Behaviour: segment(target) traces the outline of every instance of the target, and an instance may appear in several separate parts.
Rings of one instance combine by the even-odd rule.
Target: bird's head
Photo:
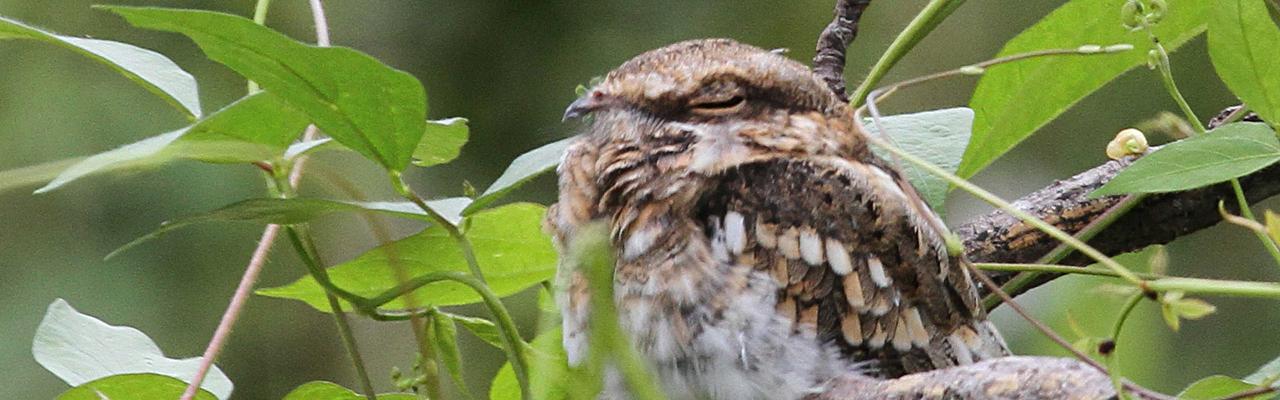
[[[725,39],[705,39],[681,42],[644,53],[621,65],[569,106],[565,113],[565,120],[591,115],[593,119],[591,132],[595,134],[632,135],[630,139],[642,139],[646,136],[660,137],[670,133],[691,129],[730,133],[747,122],[767,122],[793,114],[816,112],[831,116],[845,106],[807,67],[782,55],[780,51],[769,51]]]

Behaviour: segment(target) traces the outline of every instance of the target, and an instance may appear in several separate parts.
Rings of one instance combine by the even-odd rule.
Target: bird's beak
[[[581,117],[595,110],[601,106],[601,101],[595,96],[589,94],[579,98],[569,105],[565,111],[562,120],[562,122]]]

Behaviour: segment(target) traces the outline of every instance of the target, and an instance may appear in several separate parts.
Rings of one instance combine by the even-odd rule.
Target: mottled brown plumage
[[[615,295],[623,325],[643,354],[654,364],[668,392],[678,398],[796,398],[816,390],[838,373],[858,367],[870,375],[893,376],[971,362],[1007,354],[1002,340],[986,320],[962,258],[946,254],[941,224],[894,168],[870,152],[864,136],[852,123],[850,109],[805,67],[778,54],[727,40],[700,40],[679,43],[640,55],[619,67],[570,107],[565,117],[590,116],[589,128],[570,148],[560,168],[560,201],[549,210],[547,225],[561,246],[571,241],[577,228],[595,219],[606,219],[619,250],[615,276]],[[565,343],[572,362],[580,360],[585,350],[588,287],[570,260],[560,270]],[[604,397],[625,398],[620,385],[613,384]]]

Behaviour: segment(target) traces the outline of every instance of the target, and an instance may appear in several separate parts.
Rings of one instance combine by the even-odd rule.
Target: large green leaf
[[[1263,123],[1244,122],[1225,125],[1206,134],[1172,143],[1136,161],[1091,195],[1100,196],[1128,193],[1170,192],[1191,189],[1221,182],[1257,171],[1280,160],[1280,144],[1274,132]]]
[[[221,63],[279,96],[304,113],[326,134],[389,169],[404,170],[426,129],[426,94],[420,82],[411,75],[387,66],[372,57],[348,48],[311,46],[294,40],[242,17],[209,11],[105,6],[137,27],[182,33],[195,41],[209,58]]]
[[[302,385],[287,394],[282,400],[367,400],[365,397],[334,383],[323,381],[313,381]],[[392,394],[379,394],[375,396],[379,400],[415,400],[417,396],[407,393],[394,393]]]
[[[306,118],[276,96],[264,92],[243,98],[185,128],[159,135],[91,156],[68,167],[35,193],[44,193],[89,175],[106,172],[138,169],[162,164],[177,159],[191,159],[212,162],[249,162],[275,159],[281,157],[294,139],[299,135],[308,123]]]
[[[177,360],[165,357],[153,341],[139,330],[129,327],[112,326],[96,318],[78,312],[62,299],[56,299],[49,307],[35,334],[32,351],[36,361],[68,384],[78,386],[112,375],[150,373],[162,375],[186,381],[194,375],[200,362],[200,357]],[[209,372],[201,387],[224,400],[230,396],[233,386],[230,380],[214,366]]]
[[[64,392],[58,396],[55,400],[143,400],[176,399],[181,397],[185,390],[187,383],[169,376],[142,373],[114,375],[91,381]],[[218,399],[207,390],[200,390],[195,397],[196,400],[213,400]]]
[[[361,202],[303,198],[263,198],[245,200],[211,211],[164,222],[158,229],[128,243],[109,254],[106,258],[111,258],[124,251],[143,243],[157,238],[170,231],[195,224],[220,221],[232,221],[287,225],[307,222],[328,214],[342,212],[374,212],[404,218],[428,220],[426,213],[411,202]],[[459,213],[471,200],[466,198],[451,198],[427,202],[428,206],[435,210],[455,225],[461,221]]]
[[[958,171],[960,177],[970,177],[1076,103],[1126,71],[1145,63],[1147,50],[1152,46],[1145,32],[1129,32],[1122,24],[1119,11],[1125,0],[1075,0],[1066,3],[1007,43],[998,55],[1002,56],[1049,48],[1072,48],[1086,44],[1107,45],[1126,43],[1134,45],[1135,51],[1105,55],[1044,57],[991,67],[980,80],[969,105],[976,112],[973,137]],[[1177,48],[1204,30],[1208,15],[1215,2],[1204,0],[1167,0],[1168,12],[1155,28],[1155,32],[1169,51]]]
[[[537,176],[555,169],[563,159],[565,151],[575,138],[571,137],[555,142],[547,144],[518,156],[506,169],[503,173],[488,189],[463,211],[463,215],[470,215],[482,209]]]
[[[472,244],[479,264],[491,289],[500,296],[509,295],[551,278],[555,271],[556,254],[548,238],[539,227],[545,208],[535,204],[515,203],[477,213],[470,218],[465,234]],[[450,271],[467,272],[468,268],[454,239],[442,227],[432,226],[420,233],[374,249],[352,260],[329,269],[330,278],[339,287],[359,295],[371,297],[398,286],[397,267],[413,278],[428,273]],[[421,305],[442,306],[475,303],[482,299],[468,287],[454,282],[436,282],[423,287],[413,293],[414,299]],[[285,286],[259,290],[259,294],[274,297],[301,300],[321,311],[330,312],[325,292],[309,275]],[[406,305],[398,299],[384,306],[390,308],[402,308]]]
[[[108,66],[162,98],[193,119],[200,117],[201,113],[197,84],[194,78],[166,57],[156,52],[123,43],[98,39],[78,38],[59,35],[35,28],[18,21],[0,17],[0,39],[34,39],[69,49]]]
[[[1275,122],[1280,121],[1280,58],[1280,30],[1271,18],[1264,0],[1218,0],[1210,13],[1208,41],[1211,59],[1215,69],[1223,81],[1244,103],[1266,121]]]
[[[951,108],[947,109],[884,117],[880,119],[892,142],[906,152],[920,157],[933,164],[953,173],[958,167],[970,137],[974,113],[969,108]],[[946,180],[928,173],[913,164],[898,163],[906,177],[933,210],[942,215],[946,196],[950,186]],[[878,134],[880,126],[870,121],[865,121],[866,126],[874,134]],[[882,157],[890,157],[884,153]]]
[[[531,342],[530,388],[535,400],[558,400],[570,398],[570,390],[572,386],[589,384],[575,379],[568,365],[567,356],[563,348],[561,338],[561,329],[557,328],[540,334]],[[491,400],[519,400],[521,395],[520,388],[510,363],[504,363],[492,381],[489,394]]]
[[[413,163],[418,166],[423,167],[447,163],[456,158],[469,138],[468,119],[455,117],[441,120],[433,120],[427,121],[427,128],[413,155],[414,159]]]

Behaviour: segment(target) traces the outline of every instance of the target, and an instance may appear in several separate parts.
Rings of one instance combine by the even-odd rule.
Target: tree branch
[[[838,0],[835,6],[833,19],[826,27],[820,35],[817,41],[817,51],[813,59],[813,72],[822,79],[834,93],[843,100],[847,101],[846,90],[846,84],[843,74],[846,61],[846,52],[849,45],[857,35],[858,23],[864,11],[870,4],[872,0]]]
[[[1215,225],[1222,220],[1218,212],[1218,203],[1234,197],[1230,184],[1225,183],[1188,191],[1150,195],[1087,243],[1110,256],[1136,250],[1150,245],[1167,243],[1178,237]],[[1029,194],[1014,202],[1014,206],[1041,218],[1066,232],[1078,232],[1124,198],[1120,195],[1090,200],[1088,194],[1104,184],[1132,162],[1132,158],[1118,161],[1111,161]],[[964,224],[955,231],[964,241],[966,253],[973,262],[1014,263],[1034,262],[1059,244],[1036,229],[1001,211],[995,211]],[[1273,165],[1240,179],[1248,201],[1252,203],[1280,194],[1280,165]],[[1061,275],[1043,273],[1026,287],[1010,294],[1015,296]],[[1092,262],[1078,254],[1071,254],[1058,264],[1082,266]],[[991,278],[1002,285],[1016,274],[1012,272],[991,272]],[[1235,108],[1229,108],[1211,121],[1210,126],[1220,125]],[[1239,211],[1234,201],[1225,201],[1225,207],[1234,212]],[[1244,120],[1257,122],[1257,116],[1249,115]],[[990,291],[984,287],[980,290],[984,296]]]
[[[989,399],[1100,399],[1111,398],[1115,395],[1109,376],[1077,360],[1051,357],[1006,357],[968,365],[909,375],[897,379],[885,380],[868,377],[860,374],[848,374],[837,379],[821,393],[812,396],[806,400],[852,400],[943,399],[966,400]]]

